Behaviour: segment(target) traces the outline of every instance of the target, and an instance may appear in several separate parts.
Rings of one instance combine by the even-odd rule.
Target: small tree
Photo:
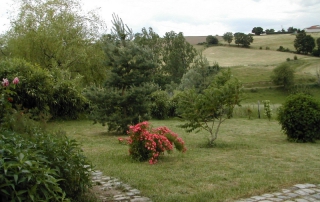
[[[218,40],[217,37],[210,35],[209,34],[206,38],[206,41],[208,45],[214,45],[218,44]]]
[[[256,35],[261,35],[259,34],[263,33],[263,28],[261,27],[255,27],[252,29],[252,33],[254,33]]]
[[[264,105],[264,115],[267,116],[267,117],[270,122],[272,115],[272,110],[270,106],[270,100],[265,100],[263,101],[262,101]]]
[[[229,44],[229,46],[233,39],[233,33],[231,32],[227,32],[225,33],[224,33],[223,37],[224,41],[228,42]]]
[[[234,107],[240,104],[242,91],[241,89],[242,85],[236,78],[232,77],[230,69],[228,71],[224,71],[219,75],[216,76],[214,82],[206,89],[202,93],[198,93],[192,89],[184,92],[180,94],[178,105],[178,112],[182,119],[186,121],[181,127],[186,129],[187,133],[196,130],[198,131],[203,129],[210,133],[209,138],[209,145],[213,145],[214,142],[217,138],[220,126],[225,120],[232,117]],[[217,122],[217,125],[214,124]]]
[[[281,85],[286,89],[288,89],[292,87],[294,83],[294,69],[288,64],[290,63],[282,63],[273,70],[273,74],[271,75],[271,79],[274,84],[277,85]]]
[[[283,106],[279,108],[278,114],[278,118],[279,122],[282,127],[282,129],[287,136],[289,140],[299,142],[313,142],[318,139],[320,139],[320,124],[319,126],[320,120],[320,103],[309,95],[301,94],[295,94],[289,96]]]
[[[305,32],[301,32],[296,35],[296,39],[294,41],[294,47],[296,48],[297,52],[298,53],[307,54],[312,52],[315,47],[315,42],[314,38],[310,35],[306,35],[306,33]]]

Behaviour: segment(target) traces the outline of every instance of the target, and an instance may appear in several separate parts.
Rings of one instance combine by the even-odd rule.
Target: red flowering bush
[[[151,129],[148,122],[141,122],[134,126],[130,126],[128,132],[129,138],[127,139],[119,138],[119,143],[123,143],[126,141],[129,146],[129,152],[133,159],[140,161],[144,161],[149,160],[149,164],[155,164],[158,160],[159,156],[165,152],[165,151],[170,152],[173,150],[173,145],[179,151],[183,152],[187,151],[184,144],[184,141],[166,127],[162,127],[155,129]]]

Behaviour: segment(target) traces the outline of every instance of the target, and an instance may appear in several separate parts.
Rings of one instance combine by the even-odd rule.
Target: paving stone
[[[274,197],[274,195],[272,194],[263,194],[262,196],[267,198]]]
[[[313,194],[312,197],[317,198],[315,199],[320,200],[320,193],[316,194]]]
[[[297,190],[293,193],[299,194],[297,195],[302,195],[303,196],[309,194],[301,190]]]
[[[268,199],[275,202],[279,202],[283,201],[283,199],[277,198],[270,198]]]
[[[317,201],[318,200],[310,196],[306,196],[302,198],[305,199],[311,202]]]
[[[254,196],[250,198],[257,200],[263,200],[267,198],[260,196]]]
[[[282,189],[282,192],[285,193],[290,193],[292,191],[288,189]]]
[[[290,197],[282,195],[280,195],[276,197],[279,197],[277,198],[285,199],[289,199]]]
[[[298,194],[292,193],[286,193],[287,196],[291,198],[294,198],[298,196]]]
[[[316,192],[314,190],[310,189],[300,189],[303,191],[309,194],[314,194]]]
[[[293,186],[300,188],[299,189],[307,188],[305,184],[297,184]]]
[[[296,202],[310,202],[308,200],[304,199],[295,199]]]

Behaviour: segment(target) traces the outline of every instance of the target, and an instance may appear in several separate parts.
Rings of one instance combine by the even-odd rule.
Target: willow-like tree
[[[3,47],[1,53],[7,57],[15,57],[22,58],[31,63],[40,65],[43,68],[50,69],[54,68],[67,69],[71,71],[73,75],[79,74],[84,75],[85,83],[98,82],[105,79],[105,69],[102,62],[103,56],[103,51],[96,41],[99,37],[100,29],[104,24],[93,12],[86,14],[82,11],[80,4],[77,0],[18,0],[19,6],[18,16],[11,18],[11,27],[6,33],[3,38]]]

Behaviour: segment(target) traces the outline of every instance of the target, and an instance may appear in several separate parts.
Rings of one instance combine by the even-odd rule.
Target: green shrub
[[[90,164],[84,155],[82,150],[76,140],[70,139],[61,131],[54,134],[48,134],[34,135],[34,142],[38,151],[43,151],[43,155],[48,159],[49,159],[48,166],[57,170],[58,179],[63,179],[58,182],[63,191],[65,191],[67,197],[74,199],[80,195],[85,193],[91,185],[90,172],[91,168]]]
[[[63,116],[70,118],[76,118],[80,113],[84,111],[87,105],[87,101],[78,87],[80,82],[80,77],[70,80],[67,71],[64,71],[56,69],[49,71],[20,59],[11,59],[9,60],[4,60],[0,62],[0,78],[5,78],[12,79],[15,77],[19,77],[20,82],[14,90],[13,103],[12,101],[13,106],[17,104],[21,104],[21,107],[29,109],[29,112],[33,115],[35,119],[39,119],[38,114],[51,114],[55,118]]]
[[[298,59],[296,55],[294,56],[294,60],[297,60]]]
[[[160,119],[165,119],[168,117],[169,111],[169,101],[170,99],[168,93],[165,91],[163,91],[159,90],[154,92],[150,95],[151,97],[151,115],[153,118]]]
[[[36,150],[34,147],[34,143],[23,138],[19,135],[12,132],[2,131],[0,135],[0,185],[0,196],[1,201],[65,201],[65,194],[59,185],[59,176],[56,169],[53,167],[47,167],[50,160],[43,155],[40,150]]]
[[[0,133],[0,184],[1,188],[0,190],[2,201],[27,201],[61,201],[69,199],[77,199],[86,193],[91,185],[90,172],[92,167],[86,158],[83,154],[79,144],[74,140],[69,139],[61,132],[51,134],[39,129],[32,131],[24,130],[30,133],[17,133],[1,128]],[[30,127],[34,126],[32,120],[30,120]]]
[[[289,140],[299,142],[313,142],[320,138],[320,124],[319,126],[320,120],[320,103],[308,95],[302,94],[295,94],[289,96],[283,106],[279,108],[278,115],[278,119],[283,131],[287,136]]]
[[[289,89],[293,86],[294,82],[294,74],[295,70],[291,67],[289,63],[282,63],[273,70],[271,77],[272,82],[276,85],[282,85],[285,89]]]
[[[266,50],[270,50],[270,46],[269,48],[267,45]]]
[[[292,59],[288,58],[287,57],[286,61],[290,61]]]
[[[320,56],[320,49],[313,49],[312,51],[312,55],[317,57]]]

